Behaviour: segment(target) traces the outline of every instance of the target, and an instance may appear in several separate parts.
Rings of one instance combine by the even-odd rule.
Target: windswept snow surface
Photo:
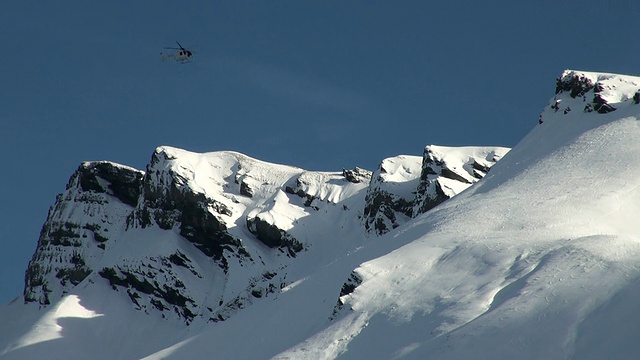
[[[617,110],[604,114],[582,111],[586,97],[595,97],[593,88],[579,98],[560,91],[542,113],[543,120],[479,182],[442,204],[382,236],[366,237],[354,208],[363,201],[365,186],[333,187],[340,177],[334,173],[306,173],[301,169],[282,167],[280,175],[257,179],[268,170],[248,172],[253,178],[242,180],[256,191],[252,199],[236,197],[233,207],[249,212],[249,201],[259,204],[260,215],[276,221],[282,227],[291,226],[292,235],[317,234],[302,240],[311,246],[286,266],[288,285],[271,297],[262,298],[222,322],[176,326],[177,322],[133,311],[124,298],[107,291],[98,292],[85,280],[63,299],[71,315],[55,315],[61,305],[37,311],[36,306],[16,301],[0,309],[0,316],[11,326],[0,326],[0,359],[50,358],[52,353],[65,358],[87,358],[219,359],[635,359],[640,352],[640,306],[640,221],[640,106],[633,101],[634,92],[640,89],[640,78],[605,74],[568,72],[563,75],[580,74],[602,85],[601,96]],[[221,172],[208,173],[198,165],[210,158],[182,155],[184,179],[198,185],[210,197],[226,201],[211,186]],[[308,194],[315,193],[314,209],[288,202],[276,188],[295,176],[322,181],[300,181]],[[363,281],[354,291],[340,297],[341,287],[353,272]],[[397,167],[389,176],[415,172],[416,159],[404,157],[413,167]],[[225,176],[243,177],[243,171],[229,170]],[[39,329],[43,331],[29,340],[21,336]],[[259,162],[241,160],[243,165],[261,167]],[[311,221],[310,211],[327,214]],[[231,165],[241,155],[228,152]]]

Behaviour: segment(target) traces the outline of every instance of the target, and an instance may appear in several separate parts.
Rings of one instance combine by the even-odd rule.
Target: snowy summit
[[[50,210],[26,273],[24,294],[0,308],[0,359],[96,358],[113,359],[476,359],[631,359],[640,354],[637,297],[640,291],[640,177],[640,77],[566,70],[556,82],[556,92],[530,133],[515,148],[426,146],[421,156],[401,155],[384,159],[374,171],[357,168],[333,172],[318,172],[260,161],[235,152],[194,153],[165,146],[157,148],[144,171],[106,161],[82,163]]]

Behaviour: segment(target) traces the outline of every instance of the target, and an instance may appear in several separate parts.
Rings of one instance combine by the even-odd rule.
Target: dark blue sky
[[[399,154],[420,155],[425,144],[514,146],[537,122],[539,113],[553,95],[555,78],[566,68],[640,75],[640,4],[632,0],[594,1],[563,0],[474,2],[448,1],[170,1],[136,2],[18,1],[3,3],[0,18],[3,51],[0,60],[3,84],[0,88],[0,149],[2,156],[0,219],[0,302],[5,302],[22,292],[23,275],[48,211],[74,170],[83,160],[110,160],[143,169],[156,146],[169,145],[195,151],[235,150],[259,159],[315,170],[337,171],[356,166],[374,169],[381,159]],[[158,60],[163,46],[173,46],[176,40],[197,51],[192,63],[184,65]]]

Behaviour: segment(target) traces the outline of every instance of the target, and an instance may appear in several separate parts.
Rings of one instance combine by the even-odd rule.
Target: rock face
[[[380,235],[386,233],[412,217],[415,197],[415,193],[420,176],[420,156],[398,156],[391,158],[384,159],[372,176],[372,180],[365,199],[364,216],[364,226],[367,231]]]
[[[573,72],[565,72],[561,77],[556,79],[556,87],[555,94],[557,95],[564,92],[569,94],[572,98],[582,97],[585,96],[588,92],[594,88],[594,82],[588,77],[585,74]]]
[[[146,173],[140,204],[132,214],[130,221],[132,227],[146,228],[152,226],[156,226],[164,230],[178,229],[180,235],[192,243],[203,253],[217,261],[223,270],[228,270],[226,259],[222,254],[227,250],[242,255],[247,255],[239,239],[228,233],[225,221],[222,217],[233,215],[230,209],[222,202],[206,196],[205,194],[190,187],[188,183],[190,179],[176,169],[167,165],[177,158],[165,149],[161,148],[154,153]]]
[[[319,256],[338,257],[342,247],[326,247],[341,238],[345,247],[351,248],[370,233],[381,235],[454,195],[482,177],[507,149],[501,148],[448,148],[428,146],[423,156],[400,156],[384,160],[375,172],[357,168],[340,172],[314,172],[292,167],[267,163],[233,152],[197,154],[169,147],[158,147],[144,172],[110,162],[84,162],[72,176],[65,192],[59,195],[43,227],[36,251],[26,271],[24,301],[47,306],[78,287],[105,287],[130,302],[133,309],[186,323],[223,321],[239,310],[262,298],[275,296],[297,279],[288,280],[288,268],[296,262],[305,262]],[[363,227],[354,229],[352,224],[363,223]],[[357,286],[357,278],[352,278],[353,287]],[[342,296],[348,295],[348,285]],[[305,255],[318,250],[316,255]]]
[[[250,232],[266,245],[272,248],[278,248],[284,250],[286,249],[288,256],[295,257],[297,253],[304,249],[303,245],[297,240],[284,230],[280,229],[274,224],[259,216],[255,216],[255,217],[247,219],[247,226]]]
[[[48,305],[52,298],[56,300],[91,274],[107,248],[111,246],[125,226],[126,219],[137,202],[144,172],[108,162],[86,162],[81,165],[71,177],[64,193],[59,195],[50,211],[41,232],[36,251],[26,270],[24,296],[25,301]]]
[[[371,171],[357,167],[352,170],[343,169],[343,176],[349,181],[353,183],[368,183],[371,181],[372,173]]]
[[[414,214],[418,215],[427,211],[464,190],[474,183],[483,178],[489,171],[510,149],[502,147],[459,147],[455,148],[436,146],[427,146],[423,153],[421,176],[416,192],[416,198],[414,202]]]
[[[423,158],[412,156],[401,156],[385,159],[374,174],[373,179],[367,193],[364,211],[365,220],[364,225],[367,231],[380,235],[400,226],[403,222],[427,211],[462,191],[486,175],[490,168],[510,149],[501,147],[446,147],[430,145],[424,148]]]

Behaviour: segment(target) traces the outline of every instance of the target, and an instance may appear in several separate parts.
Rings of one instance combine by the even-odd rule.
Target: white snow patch
[[[8,352],[32,345],[52,340],[63,337],[62,333],[64,329],[60,324],[60,319],[73,318],[84,318],[84,319],[104,316],[86,308],[81,303],[81,299],[76,295],[69,295],[64,297],[56,304],[54,308],[46,312],[34,325],[30,331],[17,340],[15,344],[5,352]]]

